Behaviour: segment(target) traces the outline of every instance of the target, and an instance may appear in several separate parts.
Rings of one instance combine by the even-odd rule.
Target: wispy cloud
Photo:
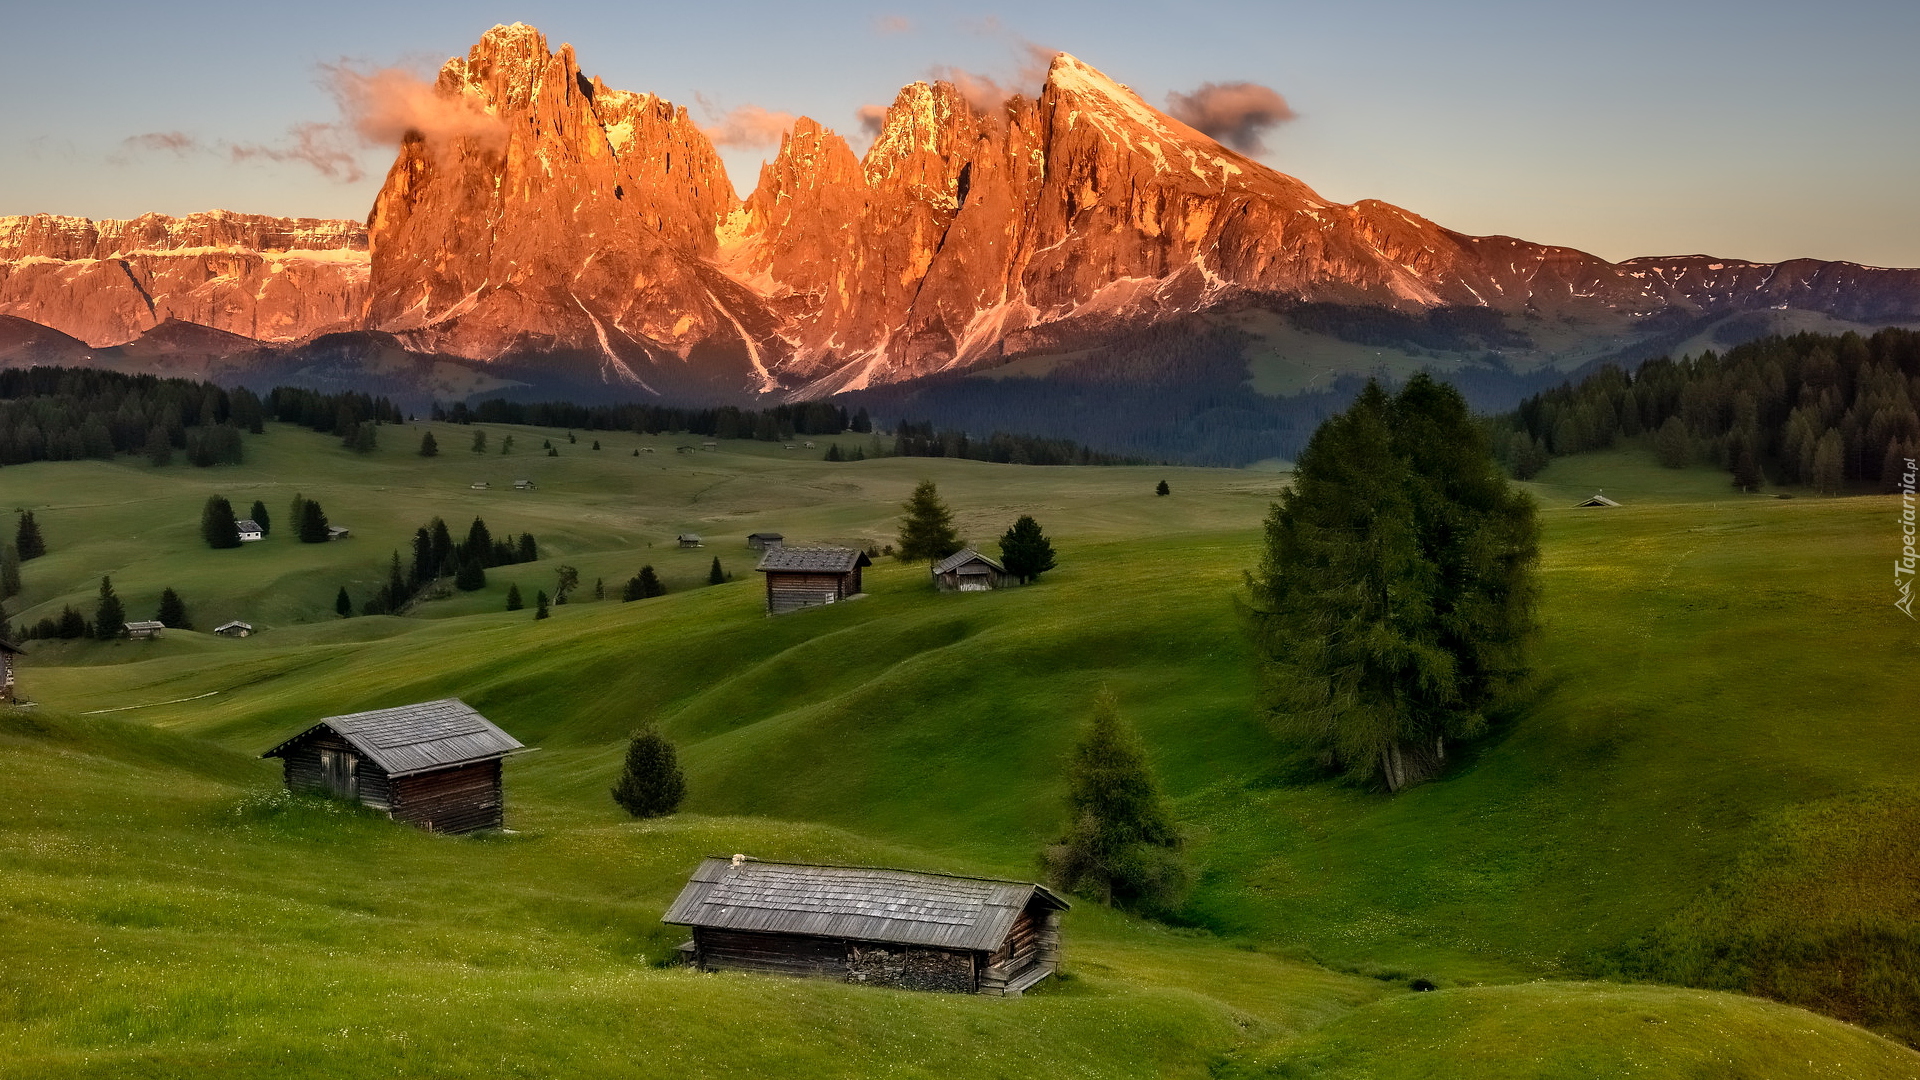
[[[1280,94],[1265,85],[1243,82],[1205,83],[1190,93],[1170,92],[1167,99],[1169,115],[1237,150],[1251,154],[1263,153],[1266,148],[1262,137],[1274,127],[1296,118],[1296,114]]]
[[[789,113],[769,110],[755,104],[746,104],[725,113],[713,124],[701,129],[717,146],[758,147],[777,145],[784,134],[792,128],[797,117]],[[711,114],[718,112],[703,97],[700,104]]]
[[[887,110],[883,105],[867,104],[859,107],[856,113],[857,120],[860,131],[870,137],[877,137],[882,131]]]
[[[1015,70],[1012,75],[980,73],[949,65],[936,66],[930,73],[934,78],[952,83],[976,110],[992,113],[1016,93],[1036,98],[1044,85],[1049,67],[1059,50],[1040,45],[1009,29],[995,17],[989,16],[981,20],[962,24],[964,28],[977,35],[1003,41],[1012,52]]]
[[[913,24],[907,17],[896,14],[876,16],[873,22],[874,33],[884,36],[896,35],[910,32],[913,28]]]

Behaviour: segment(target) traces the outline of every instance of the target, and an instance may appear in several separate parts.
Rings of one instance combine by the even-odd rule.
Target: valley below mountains
[[[0,363],[82,363],[266,384],[349,385],[416,399],[477,395],[714,401],[866,394],[924,417],[992,415],[1042,383],[1288,398],[1333,389],[1344,376],[1432,369],[1494,406],[1583,367],[1788,332],[1920,323],[1920,272],[1807,260],[1767,264],[1695,255],[1608,261],[1576,250],[1501,236],[1468,236],[1381,201],[1341,204],[1173,119],[1098,70],[1065,53],[1055,56],[1041,92],[982,111],[948,82],[917,82],[899,91],[865,154],[813,119],[798,119],[744,200],[689,110],[648,94],[614,89],[582,72],[572,49],[518,24],[496,27],[439,71],[435,93],[463,124],[407,136],[364,223],[217,212],[116,221],[39,215],[0,218]]]

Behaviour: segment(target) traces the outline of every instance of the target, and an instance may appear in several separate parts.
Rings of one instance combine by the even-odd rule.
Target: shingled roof
[[[1021,911],[1036,897],[1049,907],[1064,911],[1070,905],[1045,887],[1032,883],[877,868],[742,861],[714,857],[704,860],[662,920],[666,923],[750,932],[790,934],[959,949],[992,951],[1001,945]]]
[[[978,561],[984,563],[994,571],[1005,573],[1004,566],[997,561],[971,548],[964,548],[932,566],[932,573],[937,575],[951,572],[971,562]]]
[[[265,757],[277,756],[298,740],[324,726],[342,737],[391,776],[400,776],[504,756],[524,746],[456,697],[398,707],[330,717],[261,755]]]
[[[833,573],[847,573],[858,567],[872,565],[865,553],[856,549],[837,547],[804,547],[783,546],[769,549],[754,569],[759,572],[780,571]]]

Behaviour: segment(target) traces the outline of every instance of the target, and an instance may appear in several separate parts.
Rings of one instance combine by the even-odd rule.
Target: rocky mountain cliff
[[[269,342],[295,341],[345,326],[383,334],[417,352],[528,369],[546,359],[635,392],[822,395],[1067,349],[1201,313],[1313,305],[1469,322],[1512,347],[1520,367],[1570,363],[1738,312],[1793,308],[1863,322],[1920,320],[1920,272],[1804,260],[1773,265],[1691,256],[1611,262],[1568,248],[1458,233],[1381,201],[1339,204],[1154,109],[1126,87],[1065,53],[1054,58],[1041,93],[982,111],[946,82],[914,83],[899,92],[864,157],[816,121],[798,120],[746,199],[738,200],[712,145],[684,109],[651,95],[614,90],[582,73],[570,45],[553,52],[536,29],[500,25],[439,71],[437,94],[472,120],[450,136],[409,135],[361,231],[355,224],[211,214],[110,223],[46,217],[0,219],[0,312],[33,320],[96,346],[121,343],[174,318]]]

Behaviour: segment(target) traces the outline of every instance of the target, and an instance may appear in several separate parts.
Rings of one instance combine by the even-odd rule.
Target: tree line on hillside
[[[964,546],[953,523],[952,511],[940,497],[934,481],[922,480],[903,504],[895,552],[901,562],[936,562],[960,551]],[[1056,567],[1054,549],[1038,523],[1031,515],[1021,515],[1000,539],[1001,562],[1006,571],[1024,584],[1037,580],[1041,574]]]
[[[120,453],[144,455],[157,465],[169,464],[177,450],[196,467],[238,463],[243,459],[242,431],[261,433],[266,411],[260,398],[244,388],[227,390],[210,383],[80,368],[38,367],[0,371],[0,466],[47,460],[110,459]]]
[[[92,639],[108,641],[126,637],[127,609],[109,576],[103,576],[99,588],[97,605],[92,619],[71,605],[65,605],[59,616],[44,617],[35,624],[21,628],[22,640],[61,640]],[[153,619],[168,628],[188,630],[194,629],[185,602],[175,589],[168,587],[163,589]],[[4,610],[0,610],[0,640],[11,640],[11,630]]]
[[[1544,467],[1549,457],[1607,448],[1624,439],[1647,439],[1663,465],[1677,468],[1699,460],[1729,470],[1735,486],[1751,491],[1766,481],[1809,485],[1824,494],[1838,494],[1853,482],[1893,491],[1904,460],[1920,453],[1920,332],[1889,328],[1869,336],[1807,333],[1757,340],[1718,354],[1650,361],[1631,374],[1609,366],[1580,382],[1536,395],[1493,423],[1496,448],[1513,474],[1526,479]]]
[[[849,430],[865,434],[874,428],[864,409],[849,416],[846,407],[828,402],[804,402],[778,405],[760,411],[731,406],[696,408],[637,403],[589,406],[557,401],[534,403],[489,399],[470,405],[461,401],[448,406],[435,402],[430,413],[433,420],[458,424],[482,423],[656,434],[681,431],[705,437],[778,441],[800,434],[838,434]]]
[[[975,439],[960,430],[936,430],[934,424],[903,421],[894,425],[892,451],[895,457],[944,457],[1003,463],[1038,465],[1135,465],[1147,463],[1142,459],[1095,451],[1068,439],[1053,439],[997,432],[983,439]]]

